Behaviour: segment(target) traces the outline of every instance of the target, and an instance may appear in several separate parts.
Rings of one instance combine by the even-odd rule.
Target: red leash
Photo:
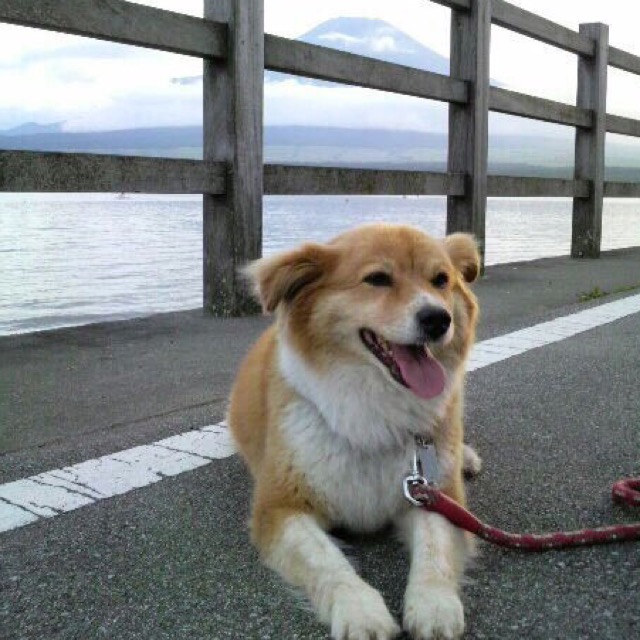
[[[423,477],[409,476],[405,481],[405,494],[412,503],[425,509],[440,514],[449,520],[452,524],[472,533],[483,539],[500,546],[528,551],[542,551],[577,546],[636,540],[640,540],[640,523],[615,525],[569,532],[557,532],[542,534],[518,534],[506,532],[484,523],[453,500],[425,481]],[[615,501],[640,507],[640,478],[617,481],[612,488],[612,496]]]

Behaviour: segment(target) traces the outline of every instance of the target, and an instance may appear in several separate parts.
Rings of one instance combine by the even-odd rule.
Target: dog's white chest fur
[[[280,343],[280,368],[288,382],[300,395],[288,408],[281,425],[287,443],[291,447],[298,470],[304,474],[310,486],[324,501],[334,524],[358,531],[372,531],[385,525],[407,507],[402,490],[402,480],[411,470],[415,432],[430,436],[432,427],[443,411],[445,394],[438,400],[425,402],[400,389],[386,378],[386,373],[377,371],[370,366],[344,365],[333,367],[330,376],[319,376],[309,369],[291,348]]]
[[[403,450],[399,447],[384,452],[362,451],[354,448],[343,438],[330,430],[320,413],[306,400],[300,398],[289,410],[282,426],[292,449],[297,466],[313,489],[325,503],[333,524],[337,526],[343,526],[355,531],[373,531],[385,525],[404,507],[402,491],[402,480],[411,467],[412,449],[409,445]]]

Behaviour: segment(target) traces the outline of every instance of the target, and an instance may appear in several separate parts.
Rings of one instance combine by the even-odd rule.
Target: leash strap
[[[527,551],[543,551],[553,549],[636,540],[640,540],[640,523],[615,525],[569,532],[556,532],[541,534],[520,534],[507,532],[486,524],[436,488],[437,487],[424,482],[416,481],[410,482],[407,488],[410,495],[412,504],[443,516],[456,526],[470,532],[487,541],[500,546]],[[612,496],[615,501],[640,507],[640,478],[633,478],[616,482],[612,488]]]

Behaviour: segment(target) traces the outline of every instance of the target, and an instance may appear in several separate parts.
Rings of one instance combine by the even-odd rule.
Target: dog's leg
[[[404,601],[404,629],[410,633],[415,640],[428,640],[435,638],[451,640],[460,637],[464,630],[464,617],[463,608],[458,592],[459,581],[464,567],[467,545],[464,534],[439,515],[427,512],[418,508],[412,508],[398,523],[411,555],[410,573]]]
[[[465,443],[463,447],[463,471],[466,477],[475,477],[481,472],[483,464],[482,460],[474,448]]]
[[[310,514],[282,510],[272,510],[262,516],[254,517],[253,528],[254,541],[262,553],[265,563],[290,583],[303,589],[311,601],[320,619],[331,627],[331,636],[337,640],[388,640],[399,634],[399,629],[388,610],[380,594],[360,578],[341,551]]]

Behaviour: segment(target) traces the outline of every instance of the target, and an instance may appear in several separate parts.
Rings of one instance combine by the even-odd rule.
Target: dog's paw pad
[[[465,444],[463,450],[463,471],[466,477],[474,477],[480,474],[482,470],[483,464],[482,460],[475,450],[469,445]]]
[[[414,640],[454,640],[460,638],[464,631],[464,613],[462,604],[458,595],[453,589],[443,588],[428,588],[422,591],[415,590],[405,598],[404,619],[404,628]]]
[[[337,598],[333,607],[331,623],[331,635],[334,640],[390,640],[400,634],[400,629],[389,612],[381,595],[375,590],[371,588],[364,589],[360,588],[341,595]]]

